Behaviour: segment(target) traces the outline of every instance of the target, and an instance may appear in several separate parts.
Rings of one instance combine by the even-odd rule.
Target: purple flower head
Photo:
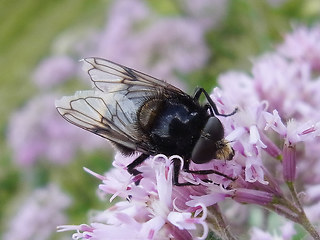
[[[205,44],[205,31],[200,22],[193,18],[176,17],[168,18],[162,18],[150,9],[144,1],[136,0],[132,1],[124,0],[119,1],[115,1],[110,10],[106,24],[103,30],[96,33],[95,40],[89,40],[93,42],[91,49],[81,53],[83,55],[99,56],[114,61],[141,71],[147,72],[151,75],[161,78],[183,87],[175,73],[188,73],[203,66],[208,58],[208,50]]]
[[[138,186],[132,181],[132,177],[121,179],[121,184],[110,186],[115,180],[114,176],[123,174],[128,175],[127,171],[122,163],[127,162],[129,159],[117,155],[116,164],[117,167],[109,172],[104,176],[96,174],[88,170],[92,174],[102,180],[102,184],[99,186],[100,190],[110,195],[110,193],[128,200],[118,202],[112,207],[105,211],[100,213],[93,217],[90,226],[85,225],[75,226],[61,226],[59,231],[75,230],[79,232],[75,235],[79,239],[117,239],[126,237],[132,239],[160,239],[170,237],[177,239],[192,239],[196,236],[200,239],[204,239],[208,233],[208,227],[205,221],[206,217],[206,209],[205,205],[201,203],[197,203],[186,205],[186,200],[191,198],[188,195],[193,193],[193,187],[185,189],[173,186],[172,181],[172,169],[171,159],[162,155],[158,155],[142,164],[139,168],[143,173],[143,178]],[[182,197],[183,203],[179,201]]]
[[[284,139],[283,156],[283,171],[284,179],[291,182],[295,179],[296,175],[296,147],[297,143],[302,142],[315,142],[318,140],[315,138],[319,137],[319,130],[320,122],[311,120],[301,124],[294,120],[287,121],[287,125],[284,124],[281,119],[277,110],[273,110],[273,114],[267,112],[263,113],[266,120],[266,125],[265,130],[271,128],[276,132]]]
[[[302,63],[306,62],[313,69],[320,71],[320,48],[319,44],[320,38],[320,26],[318,25],[310,28],[303,26],[297,26],[292,33],[285,35],[285,39],[284,43],[280,45],[278,49],[279,53],[295,61]]]
[[[58,84],[60,84],[67,80],[75,74],[76,69],[76,65],[74,61],[74,60],[69,57],[65,56],[53,56],[42,61],[35,71],[33,77],[34,81],[38,86],[39,87],[43,89],[47,89],[54,86]]]
[[[239,111],[233,116],[226,118],[220,118],[224,125],[226,137],[227,140],[231,142],[236,153],[234,160],[245,168],[245,180],[249,182],[254,182],[258,181],[267,185],[267,181],[264,180],[264,171],[262,170],[262,166],[261,156],[263,150],[268,153],[272,151],[266,150],[269,146],[274,148],[274,145],[266,145],[261,139],[267,139],[262,130],[265,123],[263,116],[263,114],[266,110],[267,104],[263,101],[260,102],[256,99],[254,99],[246,105],[241,103],[242,98],[239,105],[237,103],[238,99],[231,90],[228,93],[229,88],[223,89],[215,88],[211,97],[216,102],[220,112],[224,113],[229,112],[237,106],[244,106],[239,108]],[[250,86],[250,84],[245,84],[240,90],[239,96],[241,96],[241,90],[247,91],[244,86]],[[231,74],[227,77],[233,78],[239,76],[236,74]],[[247,78],[235,78],[241,81],[247,81]]]
[[[306,112],[311,110],[304,98],[308,98],[308,90],[306,87],[305,83],[310,80],[310,69],[306,65],[288,61],[287,59],[277,54],[268,54],[256,60],[252,70],[255,87],[260,99],[264,99],[268,101],[270,110],[277,109],[285,118],[298,117]],[[287,89],[289,85],[291,89]]]
[[[51,239],[50,236],[55,232],[57,224],[62,224],[66,222],[66,217],[63,211],[70,205],[71,201],[69,196],[65,195],[57,185],[49,185],[47,187],[35,190],[18,209],[17,213],[11,220],[9,224],[8,229],[3,236],[3,240],[16,239],[26,240],[31,239],[40,240]]]
[[[214,90],[212,97],[217,104],[221,112],[228,112],[234,106],[239,106],[240,112],[227,119],[221,119],[225,127],[226,138],[231,141],[236,152],[234,160],[245,167],[245,180],[263,182],[267,183],[264,179],[263,152],[268,153],[272,158],[283,158],[283,172],[285,180],[294,179],[296,174],[296,156],[301,155],[301,149],[297,154],[295,145],[303,142],[307,148],[317,150],[319,132],[318,128],[319,124],[319,78],[312,74],[311,62],[298,60],[296,56],[292,56],[290,60],[275,52],[254,60],[252,76],[234,72],[222,75],[219,79],[221,90]],[[317,31],[315,28],[310,30],[313,39]],[[270,128],[277,133],[278,137],[270,133]],[[301,32],[306,31],[302,28]]]
[[[44,158],[57,164],[63,164],[69,162],[74,156],[78,149],[87,150],[95,149],[106,144],[102,140],[91,135],[85,132],[72,127],[62,119],[57,113],[53,104],[56,96],[50,95],[40,96],[33,99],[29,102],[20,110],[16,112],[12,115],[9,127],[8,134],[9,143],[13,150],[14,159],[18,165],[25,166],[30,166],[40,159]]]
[[[190,16],[199,22],[204,29],[211,28],[211,29],[218,25],[227,13],[229,2],[228,0],[204,0],[200,1],[184,0],[180,0],[179,3],[180,4],[182,9]]]
[[[301,119],[307,116],[311,116],[316,119],[319,118],[319,91],[320,87],[317,75],[313,74],[312,69],[307,62],[299,62],[291,60],[277,53],[271,53],[255,60],[252,70],[253,79],[252,83],[255,89],[255,93],[259,99],[268,101],[269,107],[269,111],[277,110],[282,118],[288,120],[291,118],[304,121],[308,119]]]

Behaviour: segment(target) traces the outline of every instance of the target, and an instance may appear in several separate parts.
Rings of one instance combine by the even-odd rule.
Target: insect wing
[[[56,107],[60,114],[68,121],[77,126],[108,139],[117,144],[127,148],[145,153],[149,153],[153,151],[153,147],[149,145],[147,137],[137,131],[137,113],[142,105],[144,104],[147,98],[158,97],[165,94],[169,94],[172,96],[189,96],[181,90],[163,81],[127,67],[99,58],[87,58],[83,60],[83,69],[88,72],[94,86],[94,90],[88,91],[78,91],[74,96],[64,97],[60,100],[56,101]]]
[[[83,69],[88,72],[93,83],[95,88],[103,92],[113,92],[126,91],[126,96],[131,96],[128,98],[141,97],[147,95],[152,95],[156,94],[160,91],[167,91],[171,92],[175,94],[186,95],[183,91],[163,81],[143,73],[110,61],[99,58],[88,58],[81,60],[84,62]]]
[[[137,107],[128,99],[124,96],[120,94],[103,93],[98,91],[91,90],[87,91],[79,91],[73,96],[64,97],[61,99],[56,101],[56,108],[63,118],[75,125],[103,137],[108,139],[112,142],[116,143],[133,150],[137,150],[142,152],[146,152],[145,148],[141,148],[139,144],[140,139],[134,128]]]

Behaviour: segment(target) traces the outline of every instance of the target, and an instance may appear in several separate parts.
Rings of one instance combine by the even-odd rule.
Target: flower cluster
[[[53,107],[53,103],[57,96],[48,94],[35,97],[22,109],[14,113],[10,122],[9,129],[10,134],[8,139],[14,151],[14,158],[17,164],[21,166],[32,166],[40,159],[46,159],[57,164],[63,164],[67,163],[74,158],[75,154],[78,149],[87,150],[91,150],[105,145],[102,139],[97,138],[86,132],[71,128],[68,123],[61,121],[61,117],[58,115]],[[49,106],[52,106],[52,110]]]
[[[220,75],[219,86],[214,89],[211,96],[221,113],[231,113],[236,107],[240,110],[234,115],[227,117],[219,117],[225,128],[226,139],[231,143],[235,151],[235,157],[230,161],[213,160],[208,163],[199,165],[193,164],[191,169],[214,169],[237,180],[233,181],[211,173],[206,177],[213,182],[202,181],[203,176],[181,172],[181,180],[194,184],[182,187],[172,185],[172,161],[184,161],[178,156],[167,157],[160,154],[148,159],[136,169],[142,173],[134,178],[126,172],[126,167],[137,156],[125,157],[117,154],[111,170],[104,175],[100,175],[85,169],[103,182],[98,187],[103,193],[112,195],[111,201],[116,197],[122,199],[113,206],[93,217],[90,225],[68,226],[60,226],[59,231],[75,230],[74,239],[166,239],[170,238],[181,239],[203,239],[207,237],[209,229],[223,239],[235,239],[224,224],[222,215],[216,204],[230,198],[239,203],[250,203],[274,211],[292,221],[301,224],[315,239],[319,239],[319,235],[309,221],[319,222],[319,211],[311,213],[320,195],[317,185],[320,181],[320,176],[317,170],[319,166],[320,106],[320,81],[316,58],[320,56],[310,56],[309,49],[315,49],[315,55],[317,47],[315,38],[319,40],[320,28],[296,29],[279,48],[276,52],[268,54],[254,60],[251,74],[231,72]],[[306,194],[310,196],[308,201],[303,202],[298,196],[295,186],[297,180]],[[301,45],[301,31],[308,46],[300,46],[300,50],[285,51],[285,56],[282,49],[290,49],[290,46]],[[272,239],[271,235],[265,234],[256,228],[252,230],[252,239],[259,239],[255,236],[263,236],[267,239]],[[290,239],[295,233],[291,226],[283,229],[283,239]],[[283,186],[287,186],[289,191],[283,191]],[[138,176],[140,181],[135,185]]]
[[[143,177],[138,186],[124,168],[133,158],[125,158],[119,154],[115,156],[114,167],[108,174],[104,176],[96,174],[86,169],[89,172],[103,181],[99,188],[104,194],[113,194],[112,199],[117,196],[123,198],[124,201],[117,202],[114,206],[94,216],[90,225],[70,226],[60,226],[58,231],[73,230],[77,230],[77,233],[73,235],[73,239],[84,239],[88,238],[97,239],[165,239],[172,237],[176,239],[192,239],[193,234],[201,231],[200,235],[207,236],[208,228],[206,221],[206,209],[204,205],[193,202],[188,202],[188,196],[195,190],[201,189],[183,188],[173,188],[172,183],[172,169],[171,164],[172,158],[160,155],[146,161],[138,170],[143,171]]]
[[[316,224],[319,220],[318,212],[312,212],[308,209],[315,209],[315,198],[311,198],[309,202],[299,198],[294,185],[301,185],[299,191],[305,191],[307,199],[311,192],[318,196],[314,187],[320,182],[318,170],[319,166],[320,126],[319,103],[320,81],[317,57],[319,57],[318,45],[315,43],[320,40],[320,29],[318,25],[312,28],[298,27],[292,33],[287,35],[283,44],[278,47],[277,51],[262,56],[254,60],[251,74],[236,72],[231,72],[221,75],[219,79],[220,88],[215,90],[211,96],[217,103],[221,111],[228,111],[235,105],[239,105],[240,112],[231,118],[223,120],[227,134],[226,138],[234,142],[233,146],[237,154],[234,160],[242,165],[245,169],[245,183],[253,182],[245,187],[261,190],[265,193],[272,194],[272,201],[265,207],[283,215],[295,222],[308,222],[306,216]],[[320,235],[313,229],[306,230],[316,239]],[[290,195],[284,193],[281,189],[282,184],[287,185]],[[293,211],[287,209],[293,206],[297,208]],[[264,185],[256,186],[257,181]]]
[[[57,224],[65,222],[67,218],[64,212],[66,208],[70,206],[71,202],[70,198],[64,194],[58,186],[54,184],[51,184],[45,187],[36,189],[25,201],[20,207],[18,212],[11,220],[8,230],[4,233],[3,238],[4,240],[15,239],[28,239],[41,240],[50,239],[50,237]]]
[[[186,73],[203,66],[208,56],[208,50],[205,44],[204,36],[206,28],[202,26],[200,21],[192,18],[174,17],[176,18],[157,18],[155,13],[149,9],[143,1],[137,0],[132,1],[122,0],[113,5],[110,11],[110,15],[107,23],[102,32],[97,33],[95,41],[95,48],[88,52],[84,52],[83,54],[103,57],[143,71],[148,71],[151,75],[160,76],[165,79],[175,79],[175,72]]]
[[[62,83],[70,78],[74,75],[76,69],[75,67],[75,63],[72,58],[65,56],[61,56],[57,55],[49,58],[42,61],[36,69],[33,75],[34,82],[39,88],[44,89],[49,89],[53,87]]]

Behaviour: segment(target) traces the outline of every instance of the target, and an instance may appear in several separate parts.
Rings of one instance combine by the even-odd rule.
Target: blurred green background
[[[15,112],[24,107],[28,101],[43,92],[37,88],[31,79],[34,70],[41,61],[55,51],[55,44],[61,35],[74,30],[93,29],[103,29],[106,23],[109,12],[109,7],[115,2],[104,0],[44,0],[0,0],[0,130],[0,233],[6,232],[11,220],[17,213],[23,201],[33,190],[50,182],[55,182],[72,198],[72,203],[66,210],[68,221],[62,224],[78,224],[87,222],[88,210],[93,209],[105,209],[107,201],[100,201],[96,195],[96,189],[99,182],[81,169],[85,166],[102,174],[110,165],[112,157],[112,151],[99,150],[85,153],[79,151],[74,160],[64,165],[49,164],[44,160],[31,167],[25,168],[17,166],[13,159],[13,151],[7,139],[11,116]],[[274,45],[280,42],[284,34],[292,30],[292,25],[299,24],[312,25],[318,23],[320,14],[320,0],[289,0],[285,1],[243,0],[227,0],[226,14],[220,19],[218,24],[206,31],[205,40],[209,52],[209,56],[205,64],[200,68],[179,76],[191,94],[196,86],[202,86],[210,91],[215,84],[215,79],[223,72],[233,69],[250,71],[250,58],[272,49]],[[178,16],[184,16],[183,3],[176,1],[149,1],[144,2],[159,18],[170,18]],[[71,82],[64,85],[58,92],[74,92],[82,86],[75,77]],[[62,239],[64,235],[52,232],[48,239]],[[38,118],[42,117],[40,112]]]

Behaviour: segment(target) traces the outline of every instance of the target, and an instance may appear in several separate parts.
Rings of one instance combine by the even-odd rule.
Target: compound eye
[[[191,159],[194,163],[199,164],[207,163],[208,162],[216,157],[216,154],[219,149],[218,148],[217,142],[221,141],[223,139],[224,135],[224,130],[222,124],[218,118],[214,117],[210,117],[207,122],[202,132],[200,137],[196,143],[194,149],[193,148]]]
[[[224,138],[224,129],[222,124],[218,118],[214,117],[210,117],[207,122],[203,130],[203,133],[209,137],[207,138],[209,138],[214,141],[218,141]]]
[[[197,142],[192,152],[191,160],[195,163],[197,164],[201,164],[206,163],[215,158],[217,149],[215,145],[211,142],[206,140],[202,138],[200,138]]]

